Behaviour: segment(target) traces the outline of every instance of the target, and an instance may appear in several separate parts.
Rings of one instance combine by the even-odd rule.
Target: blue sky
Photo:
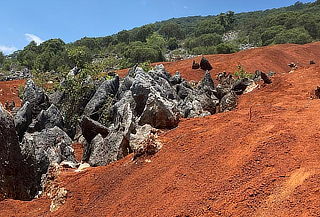
[[[53,38],[60,38],[67,42],[71,42],[86,36],[93,37],[110,35],[119,31],[167,19],[187,16],[202,15],[214,15],[231,10],[237,12],[242,12],[275,8],[294,4],[297,0],[223,0],[114,0],[110,1],[106,0],[2,0],[0,14],[0,50],[7,54],[17,49],[21,49],[25,46],[32,40],[38,43]],[[302,2],[312,2],[312,0],[299,0]]]

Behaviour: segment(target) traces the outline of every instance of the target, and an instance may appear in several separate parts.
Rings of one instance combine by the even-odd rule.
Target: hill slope
[[[48,212],[50,201],[44,198],[29,202],[23,202],[8,200],[0,203],[1,216],[247,216],[320,216],[320,173],[319,118],[320,101],[311,99],[311,93],[320,83],[320,65],[316,65],[302,67],[293,73],[278,73],[273,79],[273,84],[261,88],[241,97],[237,110],[203,118],[183,120],[177,128],[162,134],[160,138],[164,144],[162,150],[147,162],[143,161],[132,162],[131,156],[105,167],[93,168],[81,173],[65,171],[59,179],[60,185],[68,190],[67,202],[57,211],[52,213]],[[285,51],[293,49],[292,55],[303,59],[304,53],[300,53],[289,45],[281,48]],[[240,54],[231,56],[228,63],[237,62],[233,58],[243,59]],[[277,53],[277,47],[263,48],[270,53]],[[304,46],[306,53],[313,53],[307,48],[313,44]],[[271,67],[279,67],[276,59]],[[257,60],[250,63],[255,65],[260,64]]]
[[[237,66],[240,65],[244,67],[247,72],[254,73],[257,69],[266,72],[271,71],[281,73],[288,72],[291,70],[288,66],[289,63],[294,62],[300,66],[304,67],[309,65],[310,59],[319,62],[320,60],[319,52],[320,48],[320,42],[310,43],[311,44],[302,45],[290,44],[269,46],[247,50],[232,54],[226,54],[204,55],[213,65],[213,69],[211,72],[213,76],[217,75],[220,72],[227,71],[225,72],[233,73],[237,70]],[[178,70],[185,79],[199,81],[203,78],[204,74],[203,70],[193,70],[191,67],[194,60],[200,63],[201,57],[175,62],[163,62],[166,70],[173,74]],[[118,71],[121,76],[125,76],[129,69],[127,69]]]

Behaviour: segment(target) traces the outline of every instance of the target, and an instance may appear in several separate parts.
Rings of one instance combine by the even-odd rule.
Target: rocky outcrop
[[[76,162],[74,155],[74,151],[71,146],[72,142],[71,138],[62,130],[58,127],[53,127],[55,128],[45,129],[40,132],[30,133],[26,133],[23,138],[21,145],[21,150],[23,155],[26,156],[27,161],[32,163],[35,167],[36,174],[35,179],[40,186],[41,180],[46,173],[50,165],[57,163],[58,164],[63,161],[67,161]]]
[[[165,98],[161,97],[158,93],[153,93],[149,95],[145,105],[145,107],[138,121],[139,125],[143,125],[148,124],[156,128],[161,129],[165,128],[167,129],[174,128],[178,125],[179,121],[179,112],[175,103],[176,102],[171,102]]]
[[[237,105],[237,97],[235,93],[234,92],[230,92],[224,96],[221,100],[220,105],[220,112],[224,112],[233,110]]]
[[[200,68],[205,71],[209,71],[213,69],[213,68],[208,60],[204,57],[203,56],[200,62]]]
[[[108,135],[109,131],[109,129],[100,123],[91,119],[86,116],[83,116],[80,122],[80,125],[82,133],[87,142],[89,142],[89,143],[99,134],[104,138]]]
[[[83,114],[95,120],[97,120],[99,115],[100,115],[101,111],[100,109],[102,108],[109,97],[113,98],[116,94],[118,90],[120,85],[120,81],[118,76],[117,76],[111,80],[108,80],[102,83],[95,93],[93,97],[91,99],[87,104],[84,110]]]
[[[122,158],[135,150],[139,150],[137,139],[143,137],[141,127],[148,126],[152,129],[171,129],[178,126],[180,118],[200,117],[231,110],[236,106],[237,94],[241,94],[252,81],[243,79],[237,81],[223,73],[219,79],[217,87],[208,70],[212,69],[209,62],[203,57],[202,66],[207,70],[203,79],[197,84],[192,84],[183,79],[178,72],[172,77],[161,64],[148,72],[144,72],[142,68],[136,66],[131,69],[129,75],[122,80],[117,76],[110,80],[97,83],[90,81],[94,85],[99,86],[91,97],[84,97],[87,103],[84,109],[75,108],[81,119],[76,127],[76,140],[84,146],[83,161],[88,163],[92,166],[101,166]],[[64,129],[64,116],[53,103],[49,108],[41,110],[30,125],[30,118],[21,118],[19,132],[20,137],[24,136],[21,146],[22,151],[35,166],[38,180],[45,174],[49,166],[53,163],[60,163],[65,160],[73,162],[74,158],[71,146],[71,140],[62,129]],[[33,101],[29,103],[33,114],[36,114],[41,107],[37,107],[35,102],[47,102],[45,94],[30,81],[27,85],[24,98]],[[63,103],[64,93],[59,92],[51,97],[51,102],[59,102],[60,109],[64,111]],[[24,134],[25,128],[29,125],[29,132]],[[27,116],[21,113],[21,117]],[[26,107],[21,112],[28,108],[26,103]]]
[[[32,77],[31,73],[30,72],[27,68],[25,68],[20,71],[11,70],[9,74],[6,74],[0,73],[0,81],[10,81],[14,80],[27,79]]]
[[[46,110],[50,105],[48,96],[45,94],[44,90],[36,86],[33,80],[29,79],[26,83],[25,90],[24,88],[23,101],[25,102],[29,102],[32,109],[32,118],[35,118],[42,110]]]
[[[30,125],[28,131],[29,132],[38,132],[44,129],[48,129],[52,128],[56,126],[62,129],[64,126],[64,120],[62,115],[57,107],[53,104],[46,110],[42,110],[38,116],[37,117]]]
[[[20,142],[22,139],[22,138],[28,127],[31,124],[32,120],[32,110],[31,105],[28,101],[23,104],[23,105],[18,111],[14,118],[14,121],[15,125],[19,138]]]
[[[194,61],[193,60],[192,69],[199,69],[200,68],[200,64]]]
[[[10,198],[24,200],[28,200],[32,198],[36,193],[36,184],[34,180],[34,171],[32,165],[28,165],[23,156],[19,145],[18,136],[16,132],[14,122],[12,116],[7,112],[3,108],[0,103],[0,168],[0,200],[7,198]]]

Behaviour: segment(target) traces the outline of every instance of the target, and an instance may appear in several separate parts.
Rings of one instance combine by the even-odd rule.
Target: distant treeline
[[[201,54],[232,53],[238,51],[242,44],[256,47],[275,44],[292,43],[303,44],[320,40],[320,0],[306,4],[298,2],[291,6],[277,9],[236,14],[231,11],[214,16],[200,16],[172,19],[147,25],[129,30],[124,30],[111,36],[92,38],[85,37],[72,43],[66,44],[60,39],[51,39],[39,45],[32,42],[22,50],[17,51],[11,55],[5,56],[0,52],[0,65],[3,70],[26,67],[37,72],[43,72],[52,71],[65,72],[76,66],[90,70],[119,69],[129,67],[137,63],[164,61],[164,55],[170,51],[179,53],[181,47],[190,54]],[[234,36],[226,40],[226,33]]]

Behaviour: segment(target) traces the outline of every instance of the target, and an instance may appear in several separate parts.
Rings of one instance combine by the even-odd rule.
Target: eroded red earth
[[[68,191],[66,203],[56,212],[49,212],[50,200],[45,198],[37,199],[31,202],[8,200],[0,202],[0,216],[144,216],[260,216],[320,216],[320,115],[320,100],[312,99],[313,91],[320,83],[320,65],[307,65],[311,59],[320,62],[320,43],[304,45],[283,45],[261,48],[225,56],[215,55],[209,57],[217,71],[230,70],[240,62],[249,70],[277,71],[271,85],[265,86],[241,97],[237,109],[233,111],[203,118],[189,119],[182,120],[177,128],[161,134],[160,138],[163,144],[161,151],[147,161],[132,162],[132,155],[105,167],[91,168],[83,172],[77,173],[70,171],[63,172],[58,181],[61,187],[65,187]],[[196,80],[202,76],[194,76],[194,72],[188,69],[192,60],[168,64],[168,69],[179,70],[183,76]],[[300,68],[292,73],[288,73],[287,63],[299,61]]]
[[[0,103],[2,103],[4,105],[6,101],[14,101],[16,106],[19,107],[21,106],[21,101],[19,97],[19,87],[25,85],[25,80],[16,80],[12,81],[0,82]]]

